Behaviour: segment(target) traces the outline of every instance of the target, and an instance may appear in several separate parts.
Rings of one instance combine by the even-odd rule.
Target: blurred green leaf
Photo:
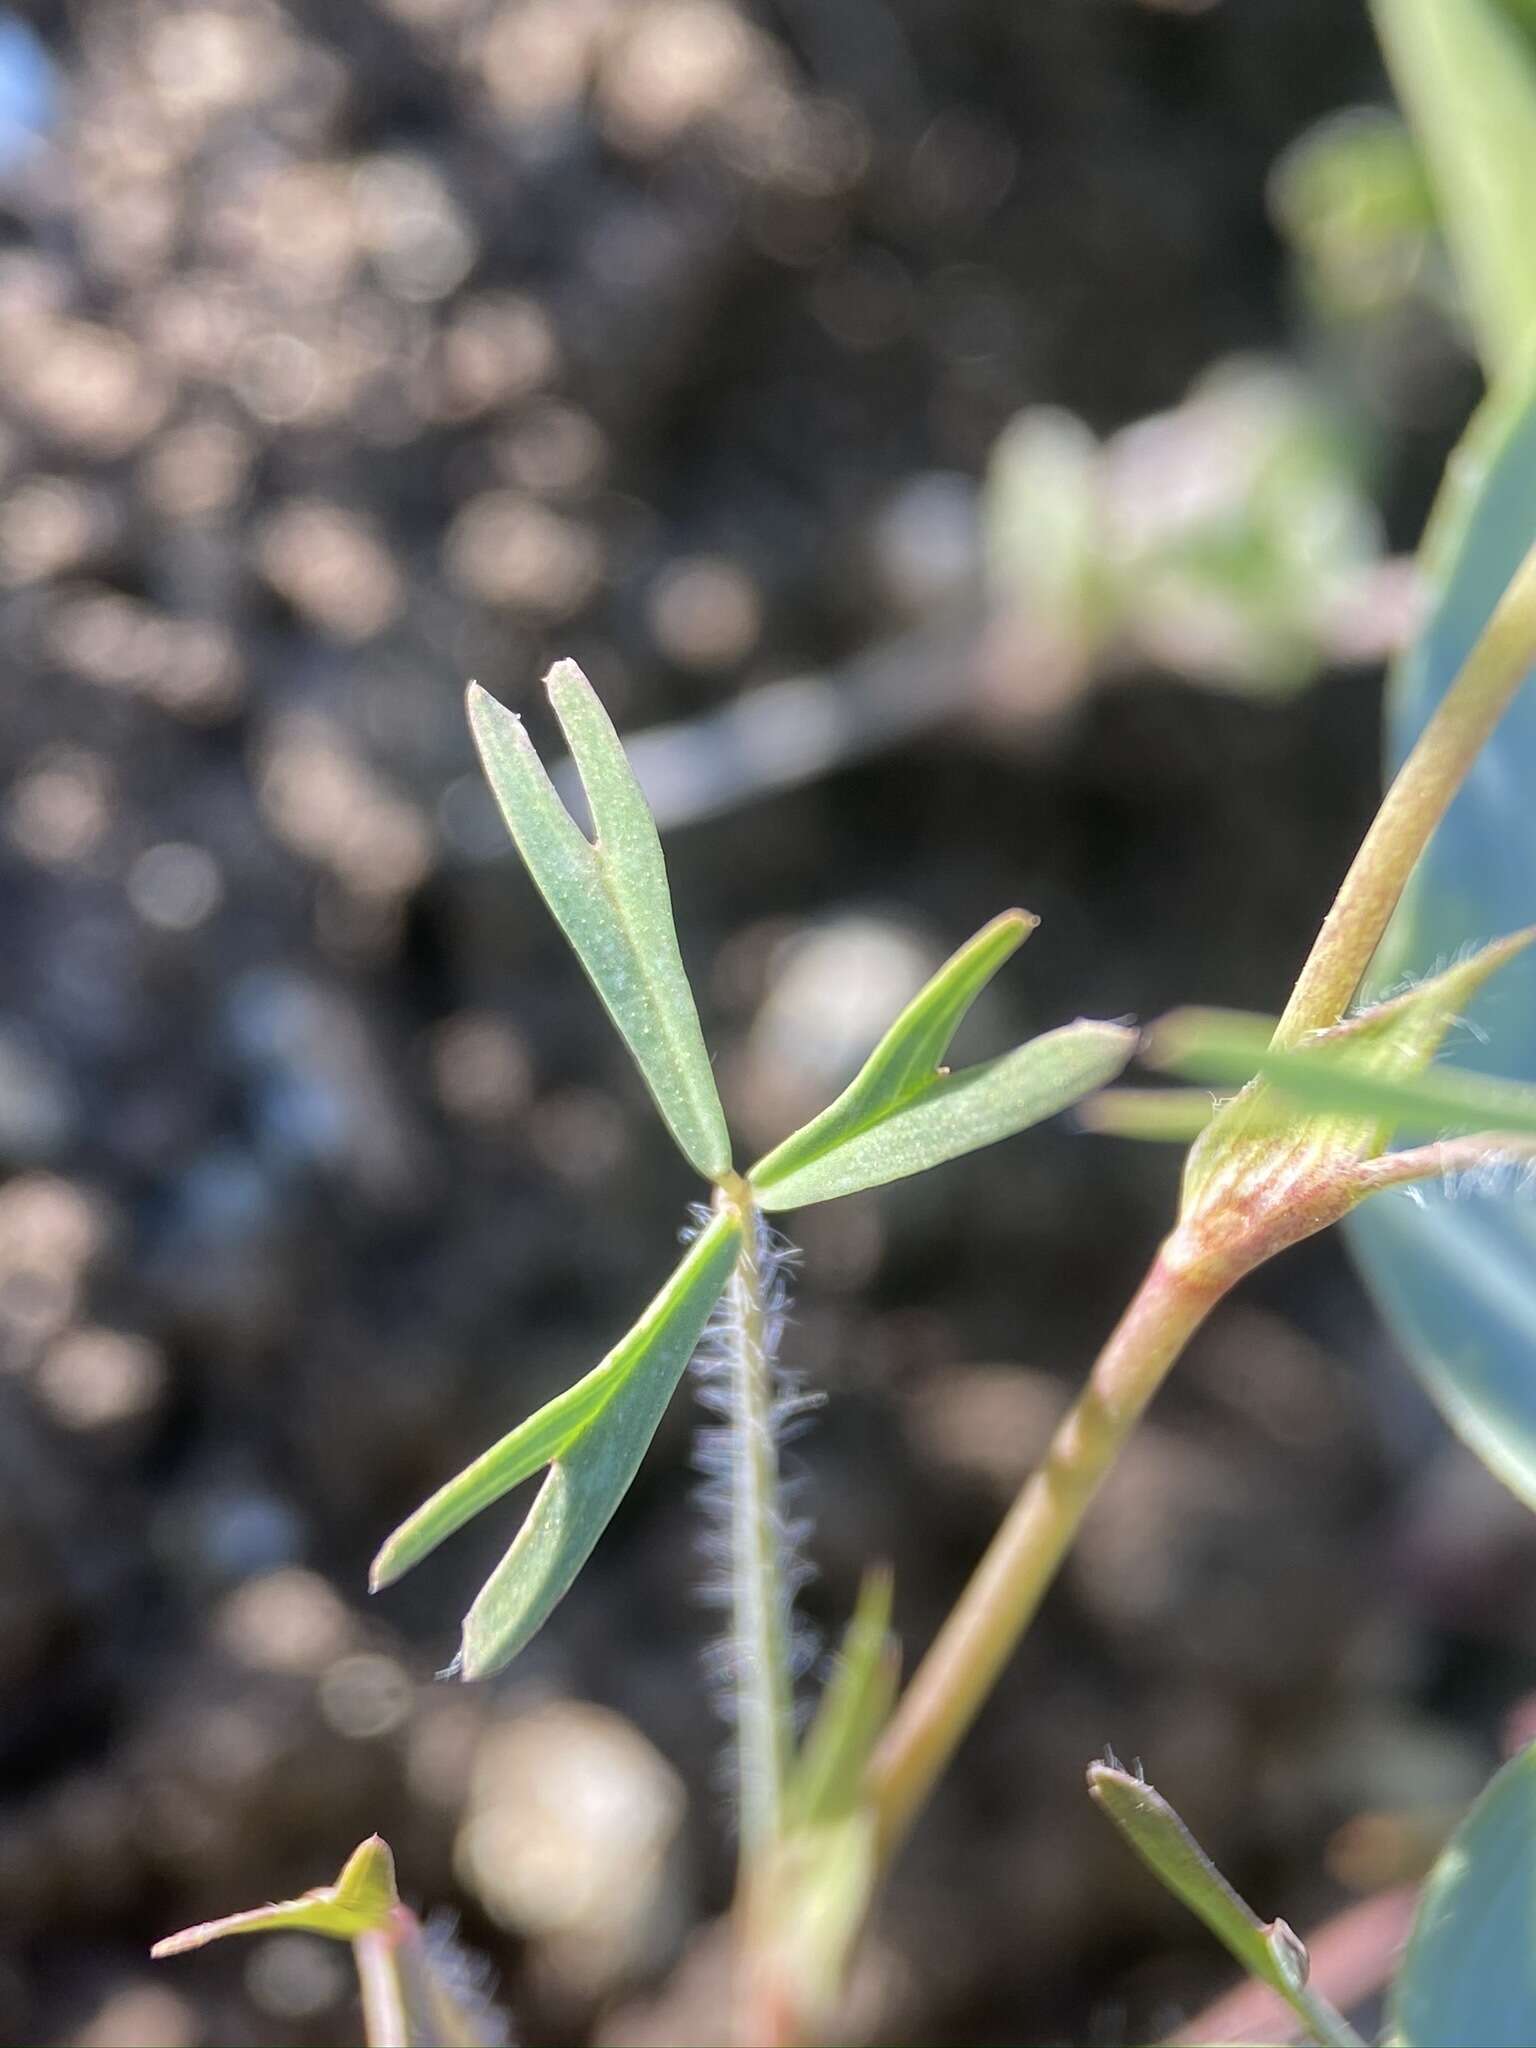
[[[572,1584],[629,1487],[735,1262],[743,1230],[735,1210],[722,1210],[712,1220],[635,1327],[597,1371],[606,1375],[603,1398],[559,1451],[516,1539],[477,1597],[464,1621],[458,1672],[467,1679],[480,1679],[507,1663],[525,1646]],[[442,1535],[465,1519],[451,1499],[443,1513]],[[467,1482],[466,1493],[483,1505],[472,1467],[444,1493]],[[418,1556],[440,1537],[429,1522]],[[513,1453],[508,1469],[518,1469],[523,1453]],[[433,1501],[415,1519],[432,1514]]]
[[[294,1899],[263,1906],[190,1927],[153,1944],[151,1957],[161,1959],[193,1950],[225,1936],[283,1930],[306,1931],[346,1941],[383,1926],[399,1903],[392,1853],[386,1843],[375,1834],[354,1851],[334,1883],[311,1890]]]
[[[1095,658],[1118,624],[1122,604],[1106,530],[1103,450],[1091,429],[1074,414],[1053,406],[1031,406],[1016,414],[999,435],[989,458],[983,503],[983,530],[989,584],[1003,605],[1016,605],[1048,629],[1062,654],[1084,663]]]
[[[1423,1192],[1423,1207],[1388,1199],[1366,1203],[1349,1219],[1348,1234],[1385,1319],[1451,1427],[1517,1497],[1536,1509],[1536,1325],[1536,1236],[1529,1206],[1520,1202],[1458,1200],[1430,1183]]]
[[[1372,0],[1372,11],[1398,95],[1419,138],[1467,300],[1478,351],[1491,382],[1529,367],[1536,340],[1536,247],[1531,224],[1536,218],[1536,49],[1513,12],[1496,0]]]
[[[1301,2020],[1311,2040],[1328,2048],[1360,2043],[1360,2037],[1327,2001],[1307,1987],[1308,1957],[1304,1946],[1283,1920],[1264,1923],[1222,1875],[1166,1799],[1142,1779],[1108,1763],[1094,1763],[1087,1772],[1090,1795],[1156,1877],[1211,1930],[1249,1974],[1282,1996]]]
[[[1477,2043],[1479,2048],[1528,2048],[1536,2035],[1536,1747],[1532,1745],[1497,1773],[1457,1830],[1425,1882],[1414,1926],[1389,1999],[1393,2034],[1407,2048],[1438,2048],[1447,2043]]]
[[[1452,1427],[1519,1497],[1536,1508],[1536,1208],[1528,1201],[1454,1200],[1454,1190],[1426,1184],[1420,1207],[1403,1200],[1372,1200],[1350,1216],[1346,1235],[1386,1321]],[[1448,471],[1421,556],[1430,599],[1423,629],[1392,677],[1388,705],[1392,765],[1405,755],[1468,654],[1536,534],[1536,393],[1498,393],[1480,410]],[[1377,989],[1453,955],[1470,933],[1510,928],[1531,919],[1536,887],[1536,694],[1528,680],[1492,736],[1418,866],[1371,972]],[[1536,1082],[1536,953],[1526,953],[1465,1008],[1468,1031],[1457,1048],[1458,1068]]]
[[[1211,366],[1176,407],[1124,427],[1101,447],[1085,424],[1053,407],[1026,407],[1000,434],[990,462],[984,505],[989,589],[1053,701],[1077,688],[1101,661],[1130,646],[1156,664],[1217,687],[1274,692],[1303,687],[1348,639],[1342,622],[1357,617],[1382,551],[1382,530],[1363,477],[1363,450],[1315,382],[1295,369],[1241,357]]]
[[[826,1685],[796,1761],[786,1797],[786,1821],[789,1826],[820,1823],[843,1816],[865,1802],[864,1773],[873,1749],[891,1712],[899,1673],[899,1652],[891,1629],[892,1581],[889,1571],[867,1573],[835,1667]]]
[[[1434,277],[1438,221],[1422,157],[1403,121],[1383,107],[1355,107],[1327,114],[1290,144],[1274,166],[1270,181],[1271,206],[1277,222],[1297,252],[1314,298],[1326,314],[1350,318],[1395,309]]]
[[[960,1022],[982,989],[1035,925],[1029,914],[1015,909],[994,920],[951,957],[898,1018],[855,1079],[830,1107],[761,1160],[748,1176],[763,1209],[778,1210],[824,1201],[907,1176],[1008,1136],[1068,1106],[1119,1073],[1134,1050],[1135,1034],[1121,1026],[1082,1021],[1038,1038],[993,1061],[950,1075],[939,1064]]]
[[[847,1982],[849,1956],[868,1912],[879,1869],[878,1820],[869,1797],[865,1774],[873,1747],[889,1718],[896,1691],[900,1656],[890,1627],[892,1584],[888,1570],[867,1573],[840,1654],[794,1765],[787,1788],[783,1828],[754,1865],[751,1882],[753,1964],[772,1976],[771,2004],[795,2015],[800,2029],[824,2038]]]
[[[1531,941],[1527,933],[1478,954],[1476,960],[1394,1003],[1357,1017],[1335,1031],[1320,1033],[1297,1050],[1274,1049],[1271,1043],[1276,1020],[1243,1012],[1193,1008],[1173,1012],[1150,1028],[1144,1055],[1150,1064],[1216,1086],[1240,1087],[1256,1076],[1315,1115],[1343,1122],[1342,1139],[1359,1126],[1359,1157],[1374,1156],[1395,1132],[1536,1134],[1536,1088],[1439,1067],[1420,1072],[1456,1012],[1444,1008],[1442,983],[1453,977],[1469,990]],[[1279,1121],[1270,1110],[1271,1131]]]
[[[1210,1122],[1217,1106],[1209,1088],[1110,1088],[1086,1098],[1076,1109],[1076,1119],[1083,1128],[1103,1135],[1155,1142],[1192,1143]]]
[[[753,1873],[753,1965],[772,1981],[769,2007],[794,2015],[798,2031],[789,2038],[827,2039],[847,1984],[849,1958],[865,1921],[879,1873],[878,1828],[873,1809],[866,1804],[791,1829],[772,1844]]]
[[[469,721],[486,775],[523,860],[622,1036],[679,1147],[701,1175],[717,1181],[730,1170],[730,1146],[713,1074],[677,942],[664,861],[656,828],[608,716],[577,664],[562,660],[550,670],[545,685],[586,791],[596,837],[590,842],[562,804],[519,718],[472,683],[467,698]]]

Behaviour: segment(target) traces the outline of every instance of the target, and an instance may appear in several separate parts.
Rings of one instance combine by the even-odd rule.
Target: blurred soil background
[[[642,750],[667,834],[682,940],[744,1157],[823,1104],[923,975],[990,914],[1018,901],[1045,923],[984,1006],[966,1056],[1080,1014],[1149,1016],[1182,999],[1276,1008],[1377,792],[1380,655],[1406,615],[1401,569],[1477,385],[1390,125],[1323,132],[1383,149],[1398,215],[1358,247],[1291,146],[1337,109],[1389,103],[1357,0],[1186,6],[1108,0],[355,0],[347,6],[77,0],[0,23],[0,1808],[0,2038],[130,2048],[357,2039],[346,1951],[283,1937],[151,1967],[152,1937],[327,1880],[369,1831],[387,1836],[413,1903],[452,1909],[521,2039],[615,2044],[721,2038],[709,1932],[732,1877],[681,1398],[607,1540],[545,1633],[504,1678],[473,1690],[433,1680],[519,1508],[496,1510],[377,1603],[363,1591],[371,1551],[416,1500],[607,1349],[662,1279],[694,1188],[503,835],[471,761],[460,692],[475,674],[555,743],[537,679],[556,654],[578,656]],[[1083,1797],[1082,1767],[1105,1742],[1138,1755],[1260,1907],[1304,1927],[1419,1866],[1448,1814],[1487,1775],[1508,1707],[1536,1682],[1531,1536],[1430,1419],[1332,1241],[1290,1255],[1219,1315],[1156,1410],[888,1891],[848,2021],[850,2039],[1121,2043],[1173,2026],[1229,1980],[1225,1961],[1132,1862]],[[911,1184],[807,1213],[791,1361],[830,1397],[799,1453],[818,1569],[806,1612],[832,1638],[868,1560],[891,1558],[909,1657],[925,1643],[1170,1218],[1175,1157],[1056,1126]]]

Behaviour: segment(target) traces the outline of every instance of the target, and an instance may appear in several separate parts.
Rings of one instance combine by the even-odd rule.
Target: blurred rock
[[[686,1877],[677,1845],[685,1804],[682,1782],[633,1726],[611,1712],[573,1701],[550,1701],[495,1724],[479,1738],[466,1815],[454,1852],[461,1877],[494,1920],[534,1942],[541,1966],[563,2001],[587,2007],[650,1970],[682,1934]]]
[[[0,1019],[0,1158],[13,1167],[37,1165],[56,1158],[68,1145],[77,1127],[80,1105],[65,1070],[50,1058],[24,1024],[11,1025]]]

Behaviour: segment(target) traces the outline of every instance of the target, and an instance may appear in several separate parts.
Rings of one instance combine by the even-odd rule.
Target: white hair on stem
[[[708,1418],[696,1430],[694,1456],[702,1477],[695,1493],[706,1514],[699,1547],[707,1565],[700,1596],[729,1617],[725,1634],[706,1652],[706,1668],[719,1709],[734,1731],[743,1842],[774,1823],[796,1725],[795,1684],[817,1661],[817,1639],[795,1619],[796,1597],[814,1573],[804,1550],[812,1523],[794,1508],[801,1481],[784,1471],[782,1453],[821,1401],[780,1358],[796,1250],[754,1210],[746,1220],[750,1234],[735,1272],[719,1299],[693,1360],[696,1391]],[[695,1229],[708,1221],[708,1211],[695,1211]]]

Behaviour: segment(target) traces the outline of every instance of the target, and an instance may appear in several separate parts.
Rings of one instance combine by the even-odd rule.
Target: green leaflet
[[[1477,348],[1491,382],[1528,362],[1536,339],[1536,256],[1530,225],[1536,214],[1536,43],[1507,0],[1373,0],[1373,16],[1396,88],[1425,154],[1445,230],[1463,284]]]
[[[1046,1034],[993,1061],[949,1075],[938,1065],[959,1024],[986,983],[1032,929],[1035,919],[1016,909],[994,920],[957,952],[903,1011],[849,1087],[824,1112],[760,1161],[748,1177],[763,1209],[778,1210],[823,1201],[902,1178],[1015,1133],[1064,1108],[1120,1073],[1135,1045],[1135,1033],[1121,1026],[1083,1021]]]
[[[638,1324],[605,1363],[615,1365],[606,1399],[556,1456],[519,1533],[464,1618],[458,1671],[466,1680],[485,1677],[511,1660],[530,1640],[572,1584],[629,1487],[734,1264],[741,1243],[742,1225],[734,1210],[717,1213]]]
[[[1481,2048],[1525,2048],[1536,2036],[1536,1783],[1536,1749],[1533,1745],[1497,1773],[1451,1839],[1428,1878],[1390,2000],[1391,2036],[1408,2048],[1436,2048],[1447,2042],[1477,2042]]]
[[[521,856],[623,1038],[679,1148],[702,1176],[717,1181],[730,1170],[729,1141],[709,1059],[678,946],[663,856],[656,828],[610,720],[579,667],[569,660],[554,664],[545,686],[586,792],[597,839],[589,841],[562,804],[519,718],[472,683],[467,696],[468,717],[484,770]]]
[[[1302,2021],[1311,2039],[1329,2048],[1360,2048],[1360,2037],[1322,1997],[1306,1988],[1308,1960],[1304,1946],[1282,1920],[1265,1924],[1222,1875],[1166,1799],[1142,1779],[1108,1763],[1094,1763],[1087,1772],[1090,1795],[1156,1877],[1213,1932],[1248,1973],[1283,1997]]]
[[[636,1324],[600,1364],[448,1482],[392,1534],[378,1553],[369,1579],[374,1591],[395,1581],[480,1511],[547,1464],[552,1468],[516,1541],[478,1598],[465,1623],[463,1669],[465,1677],[478,1677],[506,1662],[526,1643],[570,1585],[626,1491],[734,1264],[741,1240],[740,1218],[728,1209],[715,1216]]]
[[[356,1848],[333,1884],[313,1889],[297,1898],[241,1912],[190,1927],[155,1943],[150,1953],[157,1959],[180,1954],[229,1935],[284,1930],[306,1931],[348,1941],[384,1925],[399,1903],[392,1854],[387,1844],[375,1834]]]

